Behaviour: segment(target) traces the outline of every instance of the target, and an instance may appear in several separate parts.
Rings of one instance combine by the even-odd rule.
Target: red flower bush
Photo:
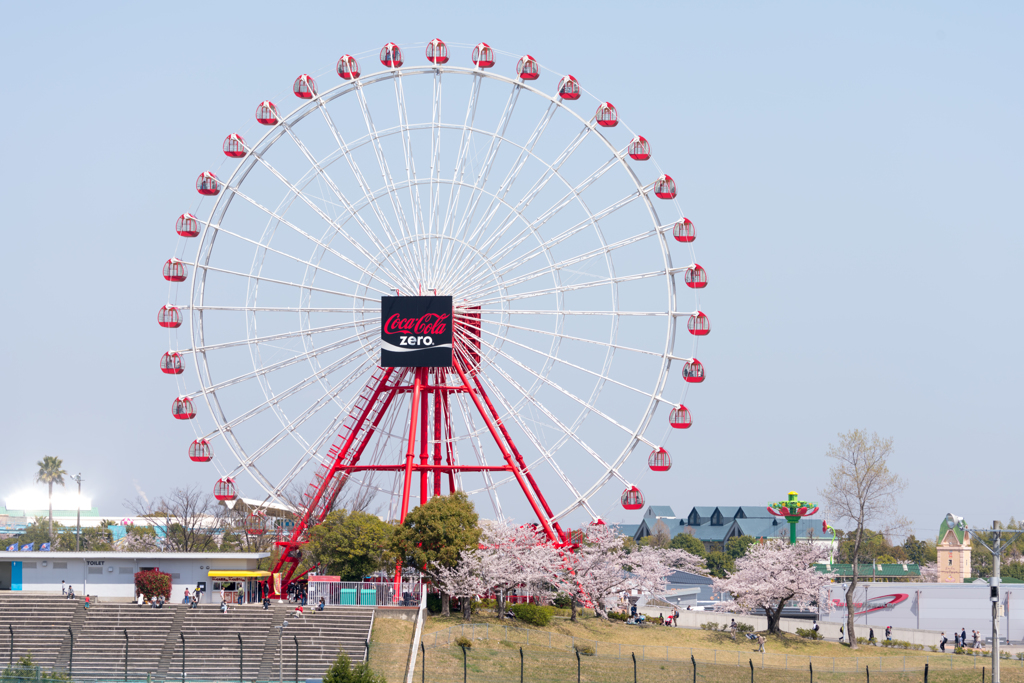
[[[170,601],[172,582],[172,578],[170,574],[156,570],[146,570],[135,573],[134,580],[136,591],[149,599],[162,595]]]

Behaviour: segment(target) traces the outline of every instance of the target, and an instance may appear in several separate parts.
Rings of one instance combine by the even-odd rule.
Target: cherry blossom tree
[[[488,588],[494,590],[497,597],[497,610],[500,619],[505,617],[505,599],[508,592],[517,588],[524,588],[526,592],[543,598],[547,587],[552,581],[553,568],[559,566],[562,554],[533,524],[519,525],[511,523],[485,520],[480,523],[482,533],[479,550],[470,561],[479,563],[476,569]]]
[[[808,542],[790,544],[778,538],[766,542],[751,545],[745,556],[736,560],[736,571],[727,573],[727,578],[713,580],[713,590],[723,595],[730,594],[732,599],[718,604],[715,610],[748,613],[756,609],[763,609],[768,617],[768,632],[778,633],[782,609],[788,602],[802,610],[810,610],[814,601],[821,600],[832,575],[819,572],[814,565],[823,561],[827,554],[827,547]]]
[[[607,609],[614,605],[616,596],[623,591],[633,589],[654,593],[664,591],[667,576],[677,570],[704,574],[703,560],[683,550],[644,547],[627,554],[623,535],[604,524],[593,524],[588,527],[585,540],[572,552],[564,552],[554,578],[555,584],[572,599],[572,621],[577,621],[577,606],[590,603],[595,611],[595,615],[607,619]]]
[[[458,564],[453,568],[437,562],[433,563],[434,578],[443,594],[460,598],[463,616],[464,620],[469,620],[471,615],[471,602],[474,597],[484,592],[487,587],[480,570],[482,563],[479,550],[470,550],[461,552]]]

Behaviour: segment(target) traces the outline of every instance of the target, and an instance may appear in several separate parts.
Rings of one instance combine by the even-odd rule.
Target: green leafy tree
[[[18,540],[20,545],[31,543],[35,543],[37,551],[41,544],[49,542],[53,535],[52,526],[48,526],[47,518],[43,517],[35,517],[31,523],[27,525]],[[62,530],[62,526],[58,522],[57,526],[58,534]]]
[[[706,554],[703,543],[691,534],[687,533],[680,533],[673,537],[669,545],[670,549],[680,549],[703,558]]]
[[[36,474],[35,479],[36,483],[42,483],[48,486],[49,512],[49,534],[48,541],[52,540],[53,536],[53,504],[52,499],[53,485],[57,484],[61,486],[65,486],[65,481],[62,475],[69,474],[62,467],[62,460],[54,456],[44,456],[43,460],[36,462],[39,469]]]
[[[735,568],[734,559],[729,554],[719,551],[714,551],[707,554],[706,558],[706,566],[711,576],[722,578],[726,578],[728,572],[733,572]]]
[[[473,505],[464,492],[457,491],[447,496],[438,496],[431,499],[427,504],[417,507],[406,516],[405,522],[394,530],[391,547],[396,556],[402,559],[407,566],[415,567],[433,579],[438,579],[432,569],[435,563],[451,568],[458,564],[461,551],[477,547],[481,532],[478,526],[478,516]],[[442,615],[450,616],[449,597],[446,593],[442,598]]]
[[[328,515],[324,522],[309,530],[306,549],[325,573],[339,576],[342,581],[358,581],[375,571],[394,566],[394,555],[390,546],[395,527],[368,513],[357,511],[336,510]]]
[[[323,683],[386,683],[386,678],[381,674],[370,669],[368,662],[352,667],[347,655],[342,651],[323,677]]]
[[[916,539],[915,535],[909,535],[902,546],[908,560],[920,566],[923,566],[937,561],[937,551],[934,543],[928,541]]]
[[[751,545],[757,542],[755,538],[747,535],[744,535],[728,539],[726,545],[726,553],[735,560],[746,555],[747,551]]]

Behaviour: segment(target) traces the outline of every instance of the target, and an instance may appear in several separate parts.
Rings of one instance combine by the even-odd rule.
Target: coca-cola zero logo
[[[386,296],[381,298],[381,365],[385,367],[450,367],[452,363],[452,296],[404,296],[394,297]]]

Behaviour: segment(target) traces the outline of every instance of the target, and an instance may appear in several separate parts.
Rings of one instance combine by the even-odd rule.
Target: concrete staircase
[[[258,676],[264,644],[274,616],[284,605],[275,610],[266,611],[259,606],[231,606],[227,613],[221,613],[218,605],[203,605],[194,609],[186,609],[180,632],[184,637],[184,650],[186,679],[203,680],[238,681],[241,666],[242,680],[255,680]],[[168,677],[180,677],[182,657],[182,642],[179,636],[174,643],[167,673]]]
[[[89,607],[80,632],[76,634],[74,658],[74,679],[119,677],[124,676],[127,645],[127,670],[129,678],[143,679],[157,673],[164,644],[168,639],[178,607],[168,605],[161,609],[133,604],[99,604]]]
[[[86,604],[84,600],[76,600],[76,608],[73,613],[72,619],[69,625],[70,633],[66,632],[57,654],[53,669],[57,671],[73,672],[73,647],[78,636],[82,631],[87,612]]]
[[[340,651],[344,651],[354,665],[364,662],[374,612],[373,608],[332,606],[321,612],[307,610],[302,617],[292,612],[285,617],[289,625],[285,628],[279,654],[278,634],[275,629],[264,650],[264,658],[259,672],[260,680],[272,680],[278,677],[279,665],[283,671],[283,679],[290,681],[296,680],[296,638],[298,642],[298,680],[319,679],[334,662]]]
[[[2,667],[6,668],[10,654],[10,635],[13,629],[14,638],[13,659],[15,663],[30,652],[34,663],[49,671],[55,666],[64,641],[68,635],[67,630],[75,616],[77,610],[82,608],[83,599],[68,600],[59,595],[19,594],[6,591],[0,594],[0,651],[3,655]]]

